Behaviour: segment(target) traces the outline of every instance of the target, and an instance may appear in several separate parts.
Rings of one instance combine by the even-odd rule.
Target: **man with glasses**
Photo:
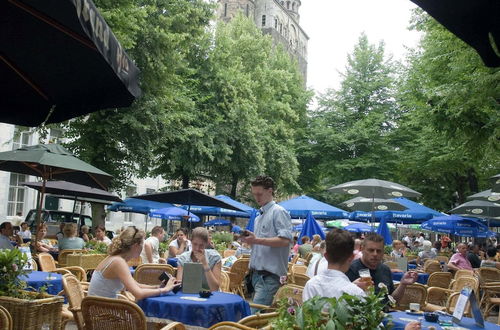
[[[254,290],[253,302],[257,304],[267,305],[271,305],[275,294],[280,286],[280,277],[286,276],[288,265],[288,258],[290,247],[292,240],[292,226],[290,216],[286,210],[280,206],[273,200],[275,189],[275,184],[272,178],[265,176],[260,176],[251,182],[251,191],[258,205],[261,207],[260,214],[255,220],[255,233],[245,231],[242,236],[242,242],[252,245],[252,250],[250,262],[250,270],[252,274],[252,283]]]

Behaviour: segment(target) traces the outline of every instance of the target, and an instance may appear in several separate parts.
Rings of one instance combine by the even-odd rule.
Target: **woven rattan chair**
[[[415,283],[410,285],[406,286],[404,294],[397,304],[396,309],[405,310],[409,309],[409,303],[419,303],[422,307],[426,305],[427,292],[426,288],[423,284]]]
[[[66,260],[67,255],[75,253],[80,253],[82,254],[87,252],[85,250],[77,249],[66,249],[61,251],[60,252],[58,256],[58,265],[60,268],[65,267],[67,263]]]
[[[236,250],[235,250],[228,249],[223,251],[223,258],[226,258],[230,256],[234,256],[236,254]]]
[[[230,281],[229,286],[229,291],[235,294],[239,294],[240,296],[244,298],[244,280],[246,275],[248,271],[248,267],[250,259],[248,258],[241,258],[236,260],[231,267],[227,273],[229,276]]]
[[[424,265],[424,272],[430,274],[437,272],[441,272],[441,266],[438,260],[427,260]]]
[[[398,267],[398,266],[397,262],[391,261],[387,261],[383,263],[391,269],[397,269]]]
[[[406,257],[408,262],[412,261],[417,259],[417,256],[415,255],[409,255],[407,256]]]
[[[478,300],[479,283],[477,279],[473,277],[467,276],[462,276],[457,279],[458,280],[454,280],[450,283],[450,287],[447,289],[439,287],[429,287],[427,290],[427,303],[424,309],[426,311],[445,311],[447,308],[448,301],[452,293],[460,292],[463,288],[467,286],[473,289],[476,296]]]
[[[293,284],[299,286],[304,287],[307,282],[310,278],[307,275],[303,274],[297,274],[291,273],[289,277],[288,275],[288,282],[289,284]]]
[[[292,265],[291,273],[296,274],[306,274],[308,267],[304,265]]]
[[[304,265],[307,266],[308,266],[314,255],[314,252],[310,252],[305,256],[304,260],[305,259]]]
[[[219,291],[226,292],[230,292],[230,279],[228,273],[224,271],[221,271],[220,278],[220,280]]]
[[[269,313],[256,313],[258,314],[248,316],[240,320],[238,323],[255,329],[261,329],[269,325],[270,322],[274,319],[278,317],[279,313],[277,312],[273,312]]]
[[[482,294],[481,305],[485,318],[488,317],[491,311],[494,306],[500,306],[500,282],[491,282],[481,286]],[[500,319],[500,312],[499,317]]]
[[[81,309],[82,300],[84,299],[84,292],[79,280],[75,276],[71,274],[65,274],[62,279],[65,294],[68,300],[69,306],[68,310],[73,314],[73,319],[77,326],[79,330],[85,330],[83,317]]]
[[[11,316],[7,309],[2,306],[0,306],[0,329],[7,330],[12,330],[13,325],[13,321]]]
[[[158,285],[162,282],[159,280],[159,276],[164,272],[166,272],[175,277],[175,269],[171,265],[165,264],[140,264],[135,271],[134,276],[135,279],[138,283],[150,285]]]
[[[427,287],[438,287],[448,289],[450,285],[452,277],[452,274],[449,272],[434,272],[428,277]]]
[[[479,274],[480,284],[483,285],[492,282],[500,282],[500,270],[499,270],[495,268],[487,267],[483,267],[479,269]]]
[[[295,305],[302,305],[302,296],[304,287],[291,284],[286,284],[278,289],[273,299],[271,306],[264,305],[252,303],[249,304],[253,308],[261,310],[265,312],[274,312],[278,306],[278,303],[281,299],[286,298],[291,299]]]
[[[57,268],[55,262],[51,254],[45,253],[38,253],[38,261],[40,265],[40,270],[44,272],[58,273],[62,275],[68,274],[72,274],[72,273],[82,280],[86,278],[86,272],[81,267],[77,266],[70,266],[62,268]]]
[[[446,256],[436,256],[436,258],[434,258],[440,262],[440,263],[442,262],[447,264],[449,260],[450,259]]]
[[[85,330],[108,330],[112,329],[129,330],[147,330],[146,318],[142,310],[135,304],[124,300],[92,296],[88,296],[83,299],[81,308],[85,325]]]
[[[455,280],[459,278],[459,277],[466,276],[474,276],[474,272],[471,270],[461,269],[457,271],[456,270],[454,278]]]
[[[186,329],[183,323],[177,322],[172,322],[165,326],[166,327],[161,328],[161,330],[184,330]]]
[[[137,267],[142,264],[142,259],[139,255],[139,257],[131,259],[127,262],[128,266],[131,267]]]
[[[237,329],[250,330],[254,330],[254,329],[238,323],[227,321],[223,321],[225,322],[220,322],[210,327],[209,330],[232,330]]]

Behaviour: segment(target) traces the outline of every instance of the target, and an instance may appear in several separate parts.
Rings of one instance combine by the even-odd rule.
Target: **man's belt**
[[[264,276],[279,276],[271,272],[264,270],[258,270],[252,269],[251,271],[259,275]]]

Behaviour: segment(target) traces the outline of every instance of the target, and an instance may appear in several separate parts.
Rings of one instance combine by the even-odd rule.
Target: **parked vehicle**
[[[74,214],[70,212],[55,210],[42,210],[41,215],[42,221],[46,223],[48,228],[47,235],[48,238],[55,238],[57,233],[60,231],[59,227],[61,223],[77,223],[79,229],[82,225],[86,225],[92,228],[92,218],[87,215]],[[37,209],[31,209],[27,215],[25,220],[28,224],[32,232],[35,233]]]

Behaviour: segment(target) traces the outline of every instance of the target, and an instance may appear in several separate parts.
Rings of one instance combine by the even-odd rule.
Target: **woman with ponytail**
[[[92,276],[88,293],[89,295],[116,298],[118,293],[125,289],[131,293],[138,300],[153,296],[157,296],[171,291],[172,289],[181,284],[175,278],[171,278],[164,287],[141,284],[135,281],[131,274],[127,262],[132,259],[139,257],[144,244],[145,232],[133,226],[123,230],[119,236],[114,238],[108,248],[108,252],[109,256],[98,265]]]

